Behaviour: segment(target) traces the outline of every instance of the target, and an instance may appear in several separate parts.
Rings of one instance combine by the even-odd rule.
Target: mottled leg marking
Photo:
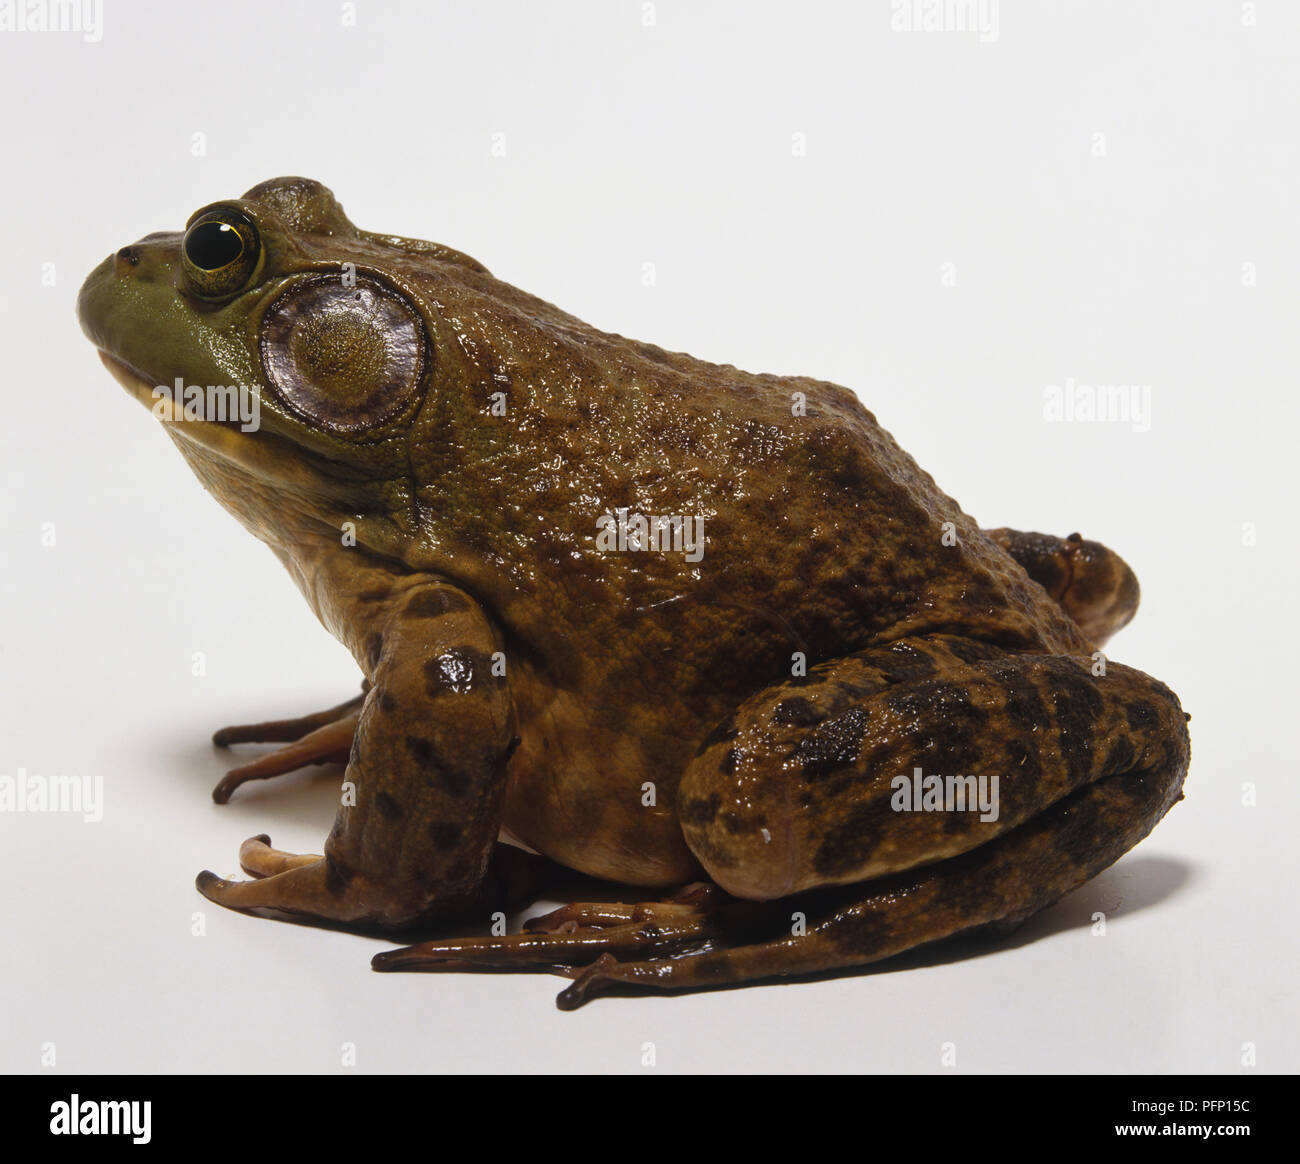
[[[1139,605],[1140,589],[1136,576],[1123,559],[1100,543],[1083,539],[1077,532],[1066,538],[1005,528],[983,531],[1016,560],[1034,581],[1038,582],[1096,645],[1101,646],[1132,619]]]
[[[197,879],[197,888],[213,902],[235,909],[269,909],[334,924],[343,923],[366,929],[397,929],[480,908],[488,892],[518,873],[520,862],[512,858],[504,872],[493,865],[508,758],[514,742],[514,705],[505,679],[492,675],[491,656],[502,647],[498,633],[469,596],[438,579],[398,590],[363,652],[372,683],[357,719],[344,783],[345,795],[321,857],[303,861],[271,850],[258,838],[244,846],[243,856],[258,880],[230,882],[205,871]]]
[[[765,901],[816,888],[864,882],[917,866],[929,865],[989,843],[1088,783],[1154,765],[1187,746],[1186,719],[1175,695],[1150,676],[1113,662],[1103,669],[1090,658],[1020,653],[954,636],[937,635],[904,639],[813,667],[805,680],[785,682],[748,700],[706,742],[683,776],[678,801],[684,837],[710,877],[734,896]],[[923,805],[917,774],[943,795]]]

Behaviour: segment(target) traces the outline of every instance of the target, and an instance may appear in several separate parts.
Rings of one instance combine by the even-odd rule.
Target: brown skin
[[[261,429],[163,416],[166,429],[207,488],[281,559],[325,626],[351,650],[367,680],[361,697],[320,716],[218,732],[218,744],[274,739],[290,746],[231,773],[215,795],[302,764],[348,758],[344,801],[321,857],[278,853],[263,836],[242,846],[247,883],[200,875],[201,892],[232,909],[271,909],[331,924],[392,930],[484,911],[527,886],[530,860],[498,839],[502,827],[560,866],[655,893],[693,882],[715,883],[633,906],[574,905],[505,938],[431,942],[375,959],[380,970],[534,966],[575,976],[562,1006],[619,983],[675,989],[859,965],[967,929],[1014,924],[1075,888],[1139,841],[1181,795],[1189,742],[1177,696],[1151,678],[1093,653],[1137,608],[1137,581],[1121,560],[1098,543],[979,528],[894,442],[848,390],[812,379],[753,375],[598,331],[497,279],[468,257],[438,245],[357,231],[325,188],[305,179],[276,179],[198,215],[189,235],[154,234],[105,261],[87,280],[78,305],[82,325],[119,381],[148,405],[154,384],[246,385],[260,392]],[[1000,776],[1000,814],[894,812],[890,781],[918,767],[928,774]],[[705,553],[600,551],[597,518],[617,510],[704,518]]]

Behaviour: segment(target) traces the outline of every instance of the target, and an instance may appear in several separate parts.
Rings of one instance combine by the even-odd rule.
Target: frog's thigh
[[[372,680],[359,720],[344,783],[344,799],[321,858],[304,864],[268,855],[259,843],[244,847],[254,873],[277,870],[259,880],[233,883],[202,873],[197,884],[206,897],[234,909],[267,908],[337,922],[398,927],[468,906],[480,892],[499,827],[506,761],[514,738],[514,709],[505,680],[491,675],[491,656],[501,645],[488,620],[469,598],[449,586],[410,591],[373,644]]]
[[[759,693],[714,732],[689,767],[681,785],[679,812],[686,841],[715,882],[736,896],[764,901],[811,888],[862,881],[969,852],[1032,818],[1075,790],[1117,774],[1175,767],[1180,785],[1188,748],[1185,718],[1175,694],[1145,674],[1113,663],[1096,676],[1092,659],[1013,653],[950,635],[907,639],[815,667],[806,678]]]

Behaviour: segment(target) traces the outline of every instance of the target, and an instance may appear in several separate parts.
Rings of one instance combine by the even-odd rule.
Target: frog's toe
[[[241,743],[284,743],[300,740],[311,732],[359,711],[370,686],[369,680],[362,682],[361,694],[327,710],[295,718],[223,727],[214,733],[211,741],[219,748]]]
[[[205,898],[223,907],[241,911],[266,909],[333,925],[362,924],[367,926],[390,924],[382,910],[369,909],[362,896],[339,884],[337,876],[331,876],[328,861],[316,856],[299,857],[274,851],[259,838],[254,838],[241,849],[241,862],[247,859],[256,879],[245,881],[225,879],[205,869],[196,879],[196,888]]]
[[[714,884],[698,882],[662,901],[631,903],[571,903],[546,914],[526,920],[524,930],[529,933],[572,933],[583,928],[603,928],[633,923],[678,922],[697,915],[718,903],[723,895]]]
[[[355,735],[358,719],[356,713],[342,717],[317,728],[279,749],[248,763],[229,770],[212,792],[213,800],[221,804],[228,802],[235,789],[249,781],[269,778],[299,769],[309,764],[344,763],[348,760]],[[222,734],[218,732],[213,741],[218,741]]]
[[[293,868],[311,864],[323,860],[319,854],[294,854],[272,848],[269,835],[262,834],[244,841],[239,850],[239,863],[244,872],[255,878],[270,877]]]
[[[707,915],[687,907],[671,915],[661,913],[632,920],[619,920],[615,907],[581,906],[543,933],[535,930],[500,937],[451,939],[425,942],[375,955],[371,967],[378,971],[452,971],[537,968],[570,973],[609,952],[668,954],[699,946],[709,940],[710,923]],[[579,925],[578,917],[599,918],[594,924]],[[630,911],[644,907],[622,907]]]
[[[634,981],[634,977],[630,977],[620,969],[628,964],[621,964],[612,955],[606,954],[576,973],[574,982],[557,996],[556,1004],[559,1009],[568,1011],[577,1009],[589,1000],[589,995],[598,994],[604,989],[621,981]],[[632,964],[634,970],[638,964]]]

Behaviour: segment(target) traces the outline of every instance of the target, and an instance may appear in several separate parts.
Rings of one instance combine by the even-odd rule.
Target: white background
[[[660,1070],[1239,1071],[1249,1042],[1262,1072],[1300,1067],[1296,1019],[1295,526],[1300,6],[1282,1],[1000,3],[997,36],[891,31],[891,4],[693,3],[623,0],[584,3],[360,4],[351,29],[334,3],[105,4],[103,39],[0,32],[3,417],[1,774],[103,776],[104,818],[0,813],[1,1069],[24,1071],[640,1070],[647,1042]],[[767,986],[675,998],[599,999],[573,1015],[555,1010],[553,976],[374,975],[367,961],[385,942],[222,912],[192,888],[199,868],[232,874],[239,841],[264,830],[286,849],[317,851],[334,813],[337,774],[306,773],[247,788],[223,808],[208,793],[230,761],[207,743],[217,725],[319,709],[354,692],[357,668],[319,626],[272,556],[208,499],[156,425],[104,372],[73,317],[79,280],[108,252],[152,230],[178,229],[195,208],[282,173],[322,179],[363,227],[441,240],[597,326],[752,370],[815,375],[851,386],[921,464],[981,522],[1100,538],[1123,554],[1142,578],[1143,608],[1109,653],[1170,683],[1194,717],[1187,797],[1139,850],[1003,944],[817,984]],[[1064,381],[1151,385],[1151,426],[1044,422],[1043,391]],[[1089,932],[1094,910],[1109,915],[1104,938]],[[357,1067],[340,1067],[343,1043],[356,1044]]]

